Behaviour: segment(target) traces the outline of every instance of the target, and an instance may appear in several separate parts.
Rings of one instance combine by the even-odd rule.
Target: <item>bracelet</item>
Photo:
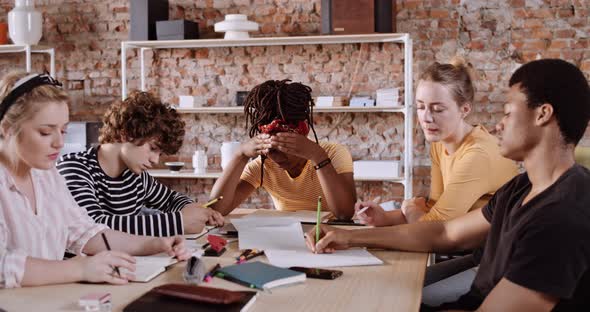
[[[326,158],[326,159],[320,162],[316,165],[314,167],[315,170],[318,170],[327,165],[331,163],[331,159],[330,158]]]

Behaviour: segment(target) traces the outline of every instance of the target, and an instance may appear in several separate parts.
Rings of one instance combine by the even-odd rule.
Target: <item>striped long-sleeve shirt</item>
[[[87,210],[89,215],[98,223],[106,224],[112,229],[138,235],[161,236],[169,236],[183,234],[183,224],[180,210],[186,205],[193,202],[189,197],[174,191],[159,183],[145,171],[138,175],[127,169],[115,178],[108,176],[100,167],[97,156],[98,148],[91,148],[86,151],[64,155],[59,161],[57,167],[60,173],[66,180],[68,188],[79,205]],[[142,207],[157,209],[163,213],[147,215],[140,214]]]

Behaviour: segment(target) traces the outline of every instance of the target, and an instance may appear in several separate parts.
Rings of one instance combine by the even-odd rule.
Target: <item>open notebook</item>
[[[231,220],[239,233],[239,249],[262,249],[271,264],[280,267],[302,266],[303,267],[332,267],[351,266],[380,265],[384,263],[365,249],[338,250],[330,254],[313,254],[306,246],[302,227],[298,219],[290,217],[265,217],[261,218],[244,218]]]
[[[150,256],[136,256],[136,271],[133,273],[121,267],[121,273],[124,274],[130,273],[135,275],[135,278],[131,281],[136,282],[148,282],[166,270],[167,267],[178,262],[178,260],[164,253],[154,255]]]

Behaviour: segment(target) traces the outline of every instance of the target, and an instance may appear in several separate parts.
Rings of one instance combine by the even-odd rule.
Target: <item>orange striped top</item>
[[[289,175],[287,171],[281,168],[270,159],[266,159],[264,166],[264,183],[262,187],[270,194],[276,209],[284,211],[309,210],[317,210],[317,197],[326,198],[322,191],[321,185],[319,179],[311,161],[307,161],[300,175],[294,178]],[[352,157],[346,147],[340,144],[328,142],[319,142],[320,146],[325,150],[331,160],[331,163],[338,174],[347,173],[353,173],[353,168]],[[261,158],[258,157],[247,164],[240,178],[249,183],[257,189],[260,185]],[[322,210],[329,211],[327,203],[323,201],[322,206]]]

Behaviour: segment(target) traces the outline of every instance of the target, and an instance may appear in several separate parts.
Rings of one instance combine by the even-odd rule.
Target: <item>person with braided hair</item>
[[[300,83],[293,83],[288,80],[269,80],[251,89],[246,99],[244,109],[249,125],[248,132],[250,139],[242,143],[239,151],[233,158],[213,187],[210,198],[223,196],[224,200],[217,203],[214,208],[224,215],[228,214],[258,188],[263,188],[270,194],[277,210],[293,211],[298,210],[316,210],[318,197],[323,197],[322,208],[333,213],[337,219],[350,219],[353,215],[356,196],[353,174],[352,157],[344,145],[328,142],[319,142],[313,124],[313,101],[310,87]],[[310,129],[313,133],[315,141],[310,140],[308,136]]]

